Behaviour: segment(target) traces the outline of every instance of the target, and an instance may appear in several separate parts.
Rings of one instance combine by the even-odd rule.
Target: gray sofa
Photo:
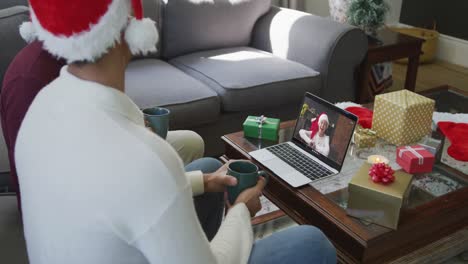
[[[265,115],[286,120],[295,118],[301,101],[305,92],[311,92],[333,102],[355,100],[355,71],[365,54],[367,47],[367,38],[363,32],[355,28],[334,22],[328,19],[293,10],[271,6],[269,0],[236,1],[216,0],[202,4],[194,4],[187,0],[144,0],[145,14],[157,21],[161,36],[157,53],[134,59],[128,67],[126,78],[127,93],[140,107],[165,106],[172,110],[171,129],[189,129],[197,132],[205,139],[207,155],[214,156],[223,153],[223,145],[220,138],[223,134],[240,130],[247,115]],[[14,57],[26,44],[19,36],[18,26],[29,17],[26,0],[1,0],[0,5],[0,85],[7,67]],[[9,263],[26,263],[24,243],[16,214],[15,199],[0,197],[0,236],[9,240],[0,239],[0,246],[12,255],[1,257]],[[7,172],[9,168],[5,144],[0,141],[0,172]]]
[[[226,0],[216,0],[214,4],[194,4],[187,0],[144,0],[145,15],[157,21],[161,33],[158,53],[136,59],[129,65],[126,81],[127,94],[141,107],[166,106],[172,110],[171,129],[191,129],[201,134],[206,144],[206,154],[211,156],[221,154],[223,149],[220,137],[226,133],[240,130],[242,122],[248,114],[263,114],[285,120],[295,118],[299,104],[305,92],[311,92],[333,102],[355,99],[355,68],[363,59],[367,46],[367,40],[363,32],[355,28],[334,22],[328,19],[292,10],[270,6],[270,0],[244,1],[244,4],[233,4]],[[17,25],[29,16],[20,6],[1,11],[0,25],[2,37],[0,44],[2,52],[0,59],[0,82],[8,64],[14,56],[25,44],[18,36]],[[0,9],[25,4],[26,0],[1,0]]]

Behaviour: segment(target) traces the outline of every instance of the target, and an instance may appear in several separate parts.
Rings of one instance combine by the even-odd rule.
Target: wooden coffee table
[[[337,249],[340,263],[383,263],[397,260],[397,263],[410,263],[423,255],[428,259],[436,261],[440,254],[456,255],[468,249],[468,178],[466,174],[460,173],[445,165],[437,164],[437,170],[451,179],[461,184],[459,189],[451,191],[444,195],[437,197],[428,194],[415,188],[409,195],[408,203],[402,211],[399,227],[396,231],[373,224],[365,223],[346,214],[347,192],[346,185],[333,192],[326,193],[311,185],[307,185],[299,188],[293,188],[270,171],[270,180],[264,191],[264,195],[295,221],[300,224],[309,224],[319,227],[332,241]],[[277,143],[245,138],[242,132],[237,132],[223,137],[226,152],[223,159],[251,159],[248,152],[272,145]],[[279,142],[289,141],[292,136],[295,120],[281,123]],[[346,161],[353,163],[360,160],[351,160],[347,156]],[[439,254],[440,250],[446,250]]]

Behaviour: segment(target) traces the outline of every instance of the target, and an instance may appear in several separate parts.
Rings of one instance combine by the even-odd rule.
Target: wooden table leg
[[[366,58],[362,64],[361,63],[360,70],[360,76],[358,82],[357,103],[364,103],[368,102],[372,100],[374,96],[369,85],[369,80],[368,80],[371,69],[371,65],[367,62]]]
[[[416,86],[416,82],[420,55],[419,57],[419,53],[417,56],[413,56],[409,57],[408,62],[406,77],[405,84],[405,89],[407,89],[411,91],[415,91]]]

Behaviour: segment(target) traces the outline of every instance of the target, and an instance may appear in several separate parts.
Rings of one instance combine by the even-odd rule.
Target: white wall
[[[316,15],[323,16],[328,16],[330,15],[329,11],[329,7],[328,0],[306,0],[306,11]]]
[[[468,67],[468,41],[451,37],[445,35],[441,35],[439,39],[438,47],[438,51],[436,57],[441,60],[442,60],[465,67]],[[320,16],[329,16],[329,9],[328,0],[302,0],[306,2],[305,3],[306,11]],[[386,0],[390,7],[389,15],[388,13],[387,18],[386,24],[391,25],[398,25],[402,7],[402,0]]]
[[[306,11],[320,16],[329,16],[329,9],[328,0],[305,0],[306,4]],[[387,17],[387,24],[397,24],[399,21],[399,19],[401,11],[402,4],[402,0],[386,0],[390,7],[390,11]]]

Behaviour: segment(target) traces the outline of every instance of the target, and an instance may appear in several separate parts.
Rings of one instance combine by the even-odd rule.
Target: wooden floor
[[[420,91],[447,84],[451,86],[456,87],[463,90],[468,91],[468,68],[466,68],[445,62],[441,61],[437,61],[430,64],[421,64],[419,67],[416,85],[416,91]],[[393,80],[394,82],[392,86],[388,88],[388,91],[403,89],[406,72],[406,64],[393,63]]]

